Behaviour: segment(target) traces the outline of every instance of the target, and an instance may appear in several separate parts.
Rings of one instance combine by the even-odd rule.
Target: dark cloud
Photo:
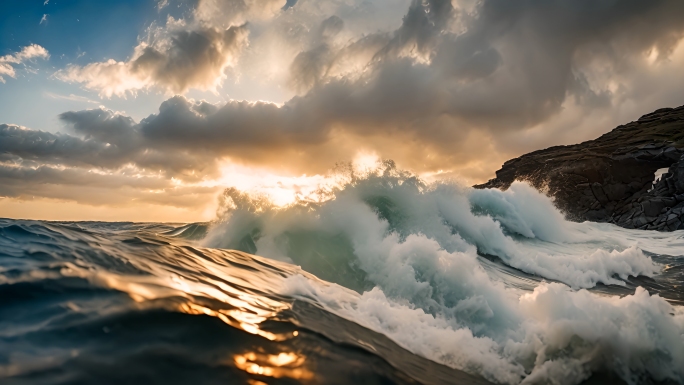
[[[322,79],[326,78],[329,71],[339,55],[330,45],[330,40],[340,33],[344,27],[344,21],[334,15],[322,21],[316,33],[312,36],[314,48],[299,53],[294,59],[290,67],[289,87],[300,93],[304,93],[319,84]]]
[[[0,154],[9,159],[16,159],[28,161],[45,162],[72,166],[83,165],[109,165],[108,159],[120,158],[119,152],[104,143],[93,140],[84,140],[69,135],[57,134],[34,130],[25,129],[17,126],[0,124]]]
[[[196,31],[179,31],[171,36],[169,45],[161,47],[149,46],[142,49],[140,54],[130,63],[132,73],[142,77],[151,77],[157,85],[163,86],[174,92],[183,92],[191,87],[204,88],[210,88],[221,75],[226,66],[238,56],[246,41],[247,32],[245,27],[237,27],[233,26],[225,30],[219,30],[210,28]]]
[[[394,34],[394,38],[381,53],[383,56],[388,55],[401,55],[403,50],[408,49],[413,50],[415,53],[423,55],[430,54],[441,35],[446,32],[446,29],[454,16],[454,9],[450,0],[431,0],[425,1],[414,0],[409,8],[401,26]]]
[[[164,180],[156,180],[152,178],[138,178],[133,176],[111,175],[100,175],[79,169],[59,170],[43,166],[37,169],[24,168],[20,169],[9,169],[0,165],[0,198],[11,198],[19,200],[32,200],[38,198],[45,198],[63,201],[75,201],[86,205],[119,207],[134,204],[149,204],[182,208],[200,209],[208,203],[213,201],[220,189],[215,187],[202,187],[174,186]]]
[[[215,164],[210,154],[191,154],[185,149],[171,154],[158,147],[146,142],[139,132],[139,126],[129,118],[121,116],[110,111],[98,109],[66,113],[61,116],[62,120],[69,125],[73,131],[81,136],[25,129],[17,126],[0,124],[0,159],[30,167],[35,167],[43,164],[115,170],[131,164],[146,172],[161,172],[169,177],[177,177],[189,180],[197,180],[216,173]]]
[[[348,28],[342,16],[328,16],[319,21],[311,37],[289,65],[289,84],[301,94],[281,105],[234,101],[217,105],[176,96],[161,104],[159,112],[140,121],[102,109],[64,113],[60,117],[72,134],[55,134],[0,125],[0,152],[4,161],[34,167],[38,163],[117,170],[130,166],[189,181],[218,174],[218,159],[226,158],[245,163],[284,167],[296,171],[322,172],[341,159],[350,159],[359,148],[374,149],[417,171],[454,168],[478,158],[511,141],[511,137],[548,123],[571,102],[582,114],[614,105],[624,92],[611,84],[641,76],[647,53],[655,49],[660,60],[665,60],[684,35],[684,2],[677,0],[556,0],[544,2],[533,0],[483,0],[472,10],[454,7],[450,0],[414,0],[396,31],[367,34],[350,40],[337,39]],[[227,30],[212,29],[175,32],[165,46],[142,47],[131,61],[122,64],[131,74],[144,73],[146,79],[175,91],[203,83],[200,73],[212,73],[205,79],[214,79],[225,58],[236,47],[246,27],[232,27]],[[572,128],[563,124],[560,128],[546,127],[541,139],[524,144],[532,147]],[[272,2],[279,10],[284,2]],[[494,154],[501,158],[515,154]]]
[[[644,1],[555,1],[551,2],[484,0],[471,15],[453,7],[450,0],[413,1],[400,27],[388,39],[385,33],[370,35],[339,48],[323,43],[296,56],[290,68],[290,85],[299,92],[306,91],[304,97],[291,100],[287,105],[305,114],[313,114],[317,117],[304,125],[323,124],[310,131],[326,131],[329,123],[346,124],[348,130],[364,130],[371,124],[379,131],[390,129],[420,135],[420,140],[446,149],[455,146],[464,133],[472,129],[487,130],[491,132],[524,130],[544,122],[560,112],[568,97],[587,110],[609,107],[612,103],[611,76],[589,81],[587,73],[592,71],[592,65],[600,65],[616,76],[623,72],[629,76],[639,76],[629,64],[642,59],[649,49],[655,49],[665,58],[684,34],[684,3],[674,0]],[[358,46],[369,41],[382,42],[371,46],[375,51],[360,77],[336,76],[335,66],[361,52]],[[446,133],[438,124],[446,117],[451,118],[451,134]],[[451,32],[458,25],[459,33]]]
[[[29,167],[5,164],[0,164],[0,198],[14,198],[24,200],[31,200],[37,197],[73,201],[91,205],[119,206],[134,203],[145,203],[185,208],[197,208],[214,199],[220,188],[208,186],[180,186],[161,176],[141,176],[136,169],[124,169],[117,172],[103,173],[96,170],[75,167],[65,168],[44,165],[36,167]]]
[[[325,78],[334,58],[333,53],[327,44],[322,44],[315,48],[298,54],[294,60],[290,67],[290,77],[289,86],[299,93],[308,91],[319,83],[321,79]]]
[[[650,2],[634,1],[556,1],[550,2],[489,0],[482,3],[474,20],[468,23],[466,33],[456,36],[445,35],[436,50],[431,64],[441,81],[455,80],[460,83],[451,89],[453,113],[467,117],[495,121],[502,112],[521,128],[544,119],[558,110],[568,94],[580,93],[592,86],[601,88],[605,84],[576,84],[592,61],[600,61],[617,72],[636,57],[640,58],[650,48],[655,47],[666,55],[681,38],[684,31],[684,3],[668,0]]]
[[[232,26],[225,30],[211,27],[187,27],[181,22],[169,21],[165,29],[154,30],[147,39],[136,47],[132,59],[125,62],[109,61],[89,64],[83,67],[73,65],[57,73],[57,77],[65,81],[82,83],[88,88],[96,90],[107,96],[120,95],[154,87],[174,93],[182,93],[191,88],[206,90],[216,88],[225,76],[224,71],[236,62],[242,50],[247,43],[248,29],[244,26]]]
[[[321,23],[320,30],[320,36],[322,40],[326,40],[334,37],[341,32],[344,27],[344,22],[339,16],[333,15],[326,19]]]

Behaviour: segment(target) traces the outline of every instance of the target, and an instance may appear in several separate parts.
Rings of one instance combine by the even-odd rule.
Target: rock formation
[[[627,228],[650,229],[671,231],[684,228],[684,106],[676,108],[664,108],[643,116],[637,121],[622,125],[594,140],[573,145],[553,147],[533,152],[508,161],[496,173],[496,178],[475,188],[508,188],[514,180],[526,181],[553,197],[556,204],[570,220],[608,222]],[[665,171],[658,182],[654,184],[655,173],[659,170]]]

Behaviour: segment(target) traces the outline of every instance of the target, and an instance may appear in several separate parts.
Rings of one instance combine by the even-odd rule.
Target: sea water
[[[222,212],[216,221],[204,224],[155,224],[0,220],[0,380],[3,384],[236,383],[262,384],[317,383],[432,383],[479,384],[684,383],[684,234],[623,229],[609,224],[567,222],[550,199],[524,183],[515,183],[507,190],[477,190],[450,183],[428,184],[408,174],[389,169],[350,180],[326,192],[323,199],[305,199],[281,208],[260,197],[229,189],[224,195]]]

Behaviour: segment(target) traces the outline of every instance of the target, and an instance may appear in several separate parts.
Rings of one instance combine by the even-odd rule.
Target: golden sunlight
[[[284,377],[301,380],[311,380],[314,376],[310,370],[302,367],[305,362],[305,357],[291,352],[287,353],[283,352],[276,355],[266,354],[259,354],[252,352],[234,356],[234,360],[235,366],[248,373],[253,374],[276,378],[282,378]]]
[[[273,204],[280,207],[289,205],[312,194],[322,186],[331,183],[330,178],[322,175],[315,175],[309,176],[305,174],[300,176],[278,175],[264,168],[252,168],[228,162],[224,162],[221,167],[221,176],[218,180],[209,182],[225,188],[232,187],[244,192],[260,194],[266,195]]]

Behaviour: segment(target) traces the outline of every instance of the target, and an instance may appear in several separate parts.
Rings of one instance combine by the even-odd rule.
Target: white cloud
[[[81,102],[99,105],[101,104],[99,101],[93,100],[86,97],[73,94],[65,95],[58,94],[50,92],[45,92],[44,95],[50,98],[55,99],[67,100],[72,101]]]
[[[221,158],[252,167],[269,167],[292,173],[319,173],[363,151],[380,155],[416,172],[468,177],[472,182],[485,181],[507,159],[538,148],[588,139],[657,108],[682,104],[684,73],[684,2],[643,2],[587,4],[562,0],[540,8],[534,1],[486,0],[461,6],[459,1],[443,0],[301,0],[286,10],[280,10],[282,1],[201,0],[188,20],[169,19],[163,26],[150,28],[126,61],[112,60],[70,67],[56,73],[58,78],[79,83],[106,96],[131,94],[147,88],[182,94],[190,89],[218,90],[228,77],[266,83],[273,89],[289,89],[279,105],[235,100],[216,104],[176,96],[161,104],[159,112],[139,121],[104,109],[68,112],[60,116],[73,135],[55,134],[6,126],[0,130],[0,157],[29,164],[116,170],[128,164],[188,182],[217,177]],[[26,50],[3,58],[7,67],[37,55]]]
[[[192,88],[203,90],[215,90],[226,77],[225,70],[235,64],[242,50],[247,44],[248,30],[243,26],[235,26],[225,29],[198,26],[188,27],[183,21],[169,18],[164,28],[152,28],[145,40],[140,42],[135,48],[132,58],[127,61],[116,61],[112,59],[83,66],[72,65],[56,73],[56,77],[64,81],[82,83],[87,88],[99,91],[101,95],[109,97],[113,95],[124,96],[130,92],[155,88],[171,93],[182,93]]]
[[[46,49],[39,45],[35,44],[31,44],[22,48],[22,50],[16,53],[7,55],[0,57],[0,82],[5,83],[4,75],[12,78],[16,77],[16,70],[13,66],[23,64],[34,59],[48,59],[50,55]]]
[[[204,24],[216,27],[228,27],[237,25],[241,25],[249,21],[267,20],[278,14],[281,9],[285,6],[287,0],[199,0],[194,13],[195,19]]]
[[[109,96],[154,87],[180,93],[190,88],[213,89],[223,81],[228,66],[243,72],[255,67],[254,76],[273,64],[285,73],[272,77],[274,83],[293,87],[301,94],[279,105],[233,101],[215,104],[178,97],[163,102],[159,113],[135,123],[128,117],[119,143],[110,137],[77,146],[89,163],[120,165],[124,160],[139,162],[140,167],[160,166],[174,174],[193,171],[211,173],[218,158],[227,157],[251,165],[279,164],[281,168],[299,172],[322,172],[338,161],[352,158],[359,150],[375,152],[417,172],[457,172],[475,181],[484,180],[506,159],[540,147],[588,139],[661,106],[682,104],[676,97],[683,74],[675,70],[684,60],[678,44],[684,31],[684,3],[645,3],[588,8],[566,0],[561,5],[539,8],[532,3],[509,4],[501,0],[488,0],[469,11],[448,0],[413,0],[393,30],[358,34],[368,22],[364,3],[302,0],[295,5],[256,26],[248,24],[221,30],[195,14],[195,25],[171,18],[163,28],[152,28],[147,39],[139,44],[132,59],[72,67],[60,73],[63,79],[78,81]],[[93,112],[72,112],[61,115],[87,127],[89,135],[115,132],[102,128],[119,119],[92,120]],[[205,0],[198,5],[247,7],[251,2]],[[137,147],[118,147],[129,152],[88,147],[105,143],[117,144],[132,143],[135,137]],[[654,90],[668,98],[656,98],[658,105],[629,108],[652,97]],[[165,156],[169,152],[187,157],[181,166]],[[247,27],[253,29],[255,38],[245,50]],[[388,29],[392,23],[384,19],[379,23]],[[139,155],[154,150],[154,158]],[[657,48],[656,59],[646,53]],[[61,153],[50,159],[66,159]],[[643,23],[643,19],[660,21],[656,23]]]

